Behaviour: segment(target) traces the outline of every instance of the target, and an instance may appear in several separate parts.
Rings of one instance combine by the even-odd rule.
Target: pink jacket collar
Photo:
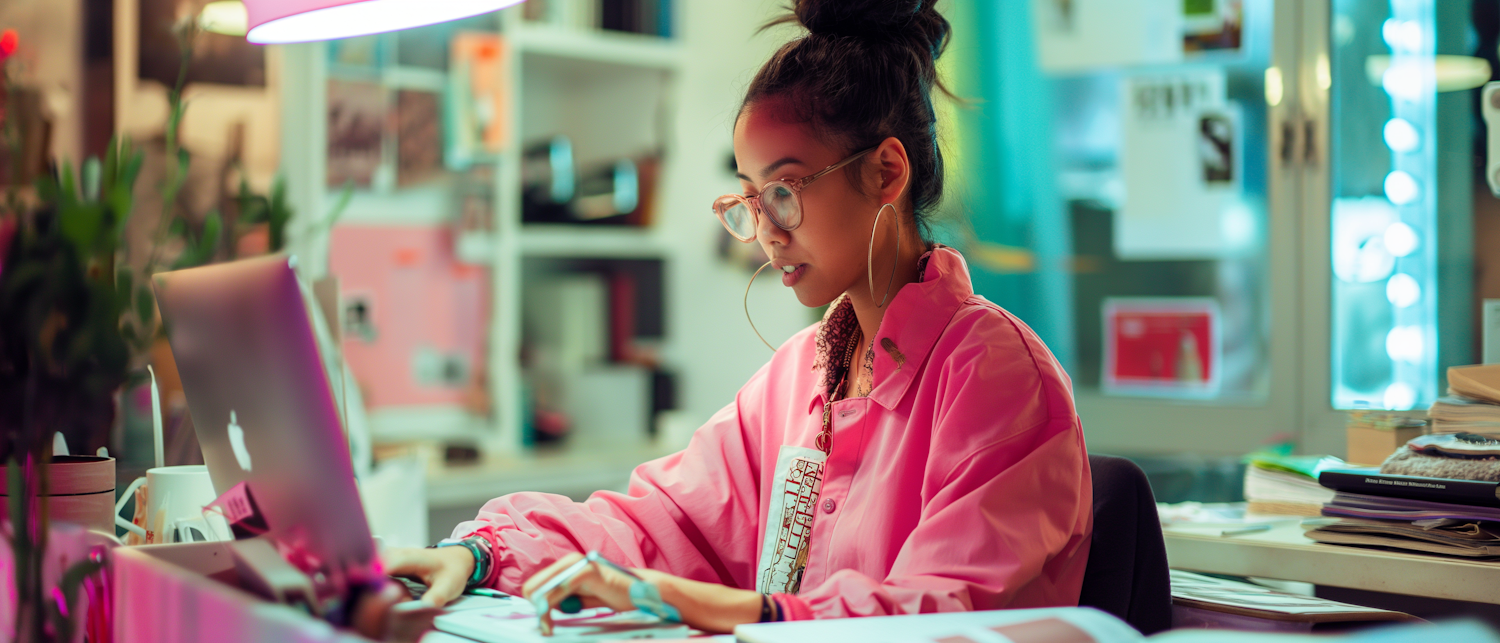
[[[923,256],[927,263],[921,280],[902,287],[885,311],[875,339],[874,386],[868,397],[887,410],[893,409],[899,402],[917,373],[921,369],[937,339],[964,302],[974,295],[966,262],[958,251],[950,247],[939,246]],[[820,388],[809,392],[808,408],[811,413],[820,402],[826,402],[827,392]],[[825,364],[832,363],[826,359],[815,361]],[[841,300],[834,305],[849,305]]]

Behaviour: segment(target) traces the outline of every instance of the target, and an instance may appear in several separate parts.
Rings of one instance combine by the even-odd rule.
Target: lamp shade
[[[246,37],[249,42],[260,44],[281,44],[338,39],[430,25],[495,11],[518,3],[523,0],[244,0],[249,28]]]

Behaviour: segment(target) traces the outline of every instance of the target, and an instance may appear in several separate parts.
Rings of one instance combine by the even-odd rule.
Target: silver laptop
[[[158,303],[185,392],[196,433],[217,494],[245,481],[268,526],[270,538],[314,556],[334,578],[369,579],[376,568],[376,551],[357,488],[348,446],[299,283],[293,269],[294,259],[282,254],[159,274],[154,280]]]
[[[270,538],[294,546],[324,562],[324,568],[353,580],[372,580],[377,556],[358,492],[349,451],[328,377],[323,365],[308,310],[289,257],[271,256],[160,274],[155,279],[157,298],[200,443],[216,492],[221,494],[244,481],[268,523]],[[451,604],[435,624],[439,630],[487,642],[545,641],[537,631],[534,611],[526,601],[467,596]],[[578,640],[605,638],[683,638],[689,633],[685,625],[657,622],[636,612],[609,614],[596,610],[559,619],[557,633]]]

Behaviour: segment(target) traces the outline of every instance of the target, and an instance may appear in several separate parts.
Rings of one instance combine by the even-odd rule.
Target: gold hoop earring
[[[744,297],[744,308],[747,321],[757,336],[774,353],[777,349],[769,343],[759,332],[750,316],[748,305],[748,297],[755,278],[767,267],[771,266],[772,262],[768,261],[757,270],[753,275],[746,289]]]
[[[873,263],[873,246],[879,221],[885,209],[890,207],[897,224],[897,233],[896,258],[893,264],[885,292],[877,308],[882,308],[886,305],[899,261],[901,242],[901,226],[898,213],[892,203],[884,203],[878,211],[871,233],[867,259],[867,270],[871,299],[874,300]]]

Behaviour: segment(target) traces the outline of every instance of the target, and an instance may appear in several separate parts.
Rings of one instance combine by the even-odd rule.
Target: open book
[[[742,625],[735,629],[735,639],[741,643],[790,643],[852,641],[864,643],[1310,643],[1376,643],[1443,641],[1463,641],[1467,643],[1500,643],[1500,635],[1477,621],[1393,626],[1370,634],[1357,634],[1343,637],[1185,629],[1170,631],[1146,638],[1112,615],[1088,608],[1045,608],[840,619]]]

